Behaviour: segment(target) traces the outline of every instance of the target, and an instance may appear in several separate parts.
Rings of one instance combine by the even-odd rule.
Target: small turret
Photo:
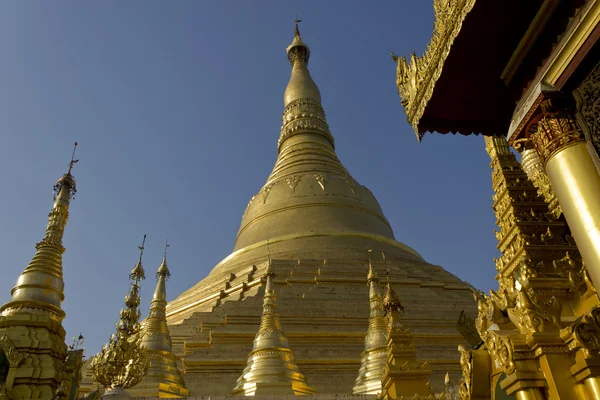
[[[387,355],[386,337],[387,327],[387,322],[384,314],[383,301],[379,287],[379,279],[372,265],[371,259],[369,256],[369,270],[367,278],[367,283],[369,286],[369,291],[370,313],[368,329],[365,339],[365,350],[361,356],[361,364],[358,375],[353,388],[353,394],[377,394],[381,392],[381,382],[386,361]]]
[[[148,372],[140,382],[129,390],[130,394],[137,397],[156,397],[181,398],[189,396],[189,392],[177,366],[176,356],[172,353],[171,340],[166,319],[166,282],[171,275],[167,263],[167,249],[169,245],[167,240],[162,261],[156,274],[157,285],[151,303],[149,315],[145,322],[141,337],[141,345],[148,353],[150,364]]]
[[[270,262],[268,262],[265,275],[266,281],[262,316],[259,330],[254,340],[253,349],[248,356],[248,362],[233,391],[233,395],[258,396],[308,395],[315,393],[314,389],[308,385],[304,376],[300,371],[295,361],[293,352],[290,348],[287,338],[281,327],[274,288],[273,279],[275,275],[272,271]]]

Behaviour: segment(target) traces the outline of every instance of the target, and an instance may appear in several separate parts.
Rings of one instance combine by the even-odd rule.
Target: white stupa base
[[[132,398],[130,394],[121,386],[116,386],[111,389],[105,392],[100,398],[100,399],[121,400],[131,400]]]

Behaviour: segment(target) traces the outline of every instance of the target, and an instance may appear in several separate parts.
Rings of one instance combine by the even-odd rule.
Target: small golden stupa
[[[269,263],[267,267],[263,309],[260,326],[255,338],[252,350],[248,358],[248,363],[238,380],[236,386],[233,391],[233,395],[247,396],[272,395],[304,395],[316,393],[314,389],[308,385],[304,376],[300,371],[294,359],[294,352],[289,348],[288,340],[281,326],[277,305],[273,281],[275,276]]]

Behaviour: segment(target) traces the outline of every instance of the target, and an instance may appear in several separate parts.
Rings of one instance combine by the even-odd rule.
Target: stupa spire
[[[150,362],[150,367],[148,372],[140,382],[129,390],[130,394],[139,397],[151,397],[149,396],[176,398],[189,396],[189,392],[178,368],[176,358],[172,351],[172,344],[166,318],[166,281],[170,278],[171,274],[167,265],[167,250],[169,246],[167,239],[162,261],[157,271],[156,276],[157,283],[150,307],[149,315],[145,322],[141,336],[141,346],[147,351]]]
[[[260,395],[306,395],[315,393],[314,389],[308,385],[304,376],[300,371],[294,359],[294,354],[290,347],[286,336],[282,329],[279,317],[273,279],[275,275],[269,261],[266,270],[266,281],[262,315],[259,330],[254,340],[253,349],[248,356],[248,362],[233,391],[233,395],[255,396]]]
[[[68,219],[69,205],[76,192],[76,184],[71,172],[74,165],[79,161],[74,158],[77,142],[75,142],[71,160],[68,166],[68,170],[57,182],[54,187],[54,204],[48,216],[48,223],[44,237],[36,246],[36,252],[32,259],[18,279],[16,285],[12,290],[12,299],[1,307],[0,311],[5,314],[24,308],[41,310],[50,313],[52,317],[60,321],[64,318],[65,314],[61,307],[64,296],[64,286],[62,264],[62,255],[66,249],[62,246],[64,232]]]
[[[171,275],[167,265],[167,249],[169,246],[167,241],[165,245],[165,249],[162,261],[157,271],[156,276],[157,283],[150,307],[149,315],[145,322],[144,328],[142,334],[142,346],[149,350],[159,350],[171,352],[171,340],[167,326],[166,315],[166,282]]]
[[[146,374],[149,367],[149,359],[146,351],[141,345],[141,326],[139,321],[140,315],[140,298],[139,294],[140,288],[140,283],[145,277],[142,261],[146,235],[144,235],[142,245],[138,247],[140,254],[138,261],[129,275],[131,283],[129,292],[125,298],[125,306],[120,313],[120,318],[116,326],[116,333],[112,334],[108,343],[104,345],[99,353],[92,360],[91,366],[95,379],[105,386],[112,389],[102,397],[110,395],[116,398],[128,398],[125,390],[139,383]]]
[[[282,249],[282,238],[286,237],[295,241],[300,235],[331,234],[353,235],[360,232],[378,236],[385,240],[393,237],[393,232],[376,199],[369,190],[355,181],[339,160],[334,150],[334,140],[326,120],[319,90],[310,74],[307,66],[310,54],[309,48],[301,37],[298,28],[287,51],[287,56],[292,66],[291,74],[284,96],[284,108],[281,131],[278,142],[278,157],[272,172],[261,190],[251,199],[243,216],[234,251],[251,245],[266,246],[266,240],[271,239],[272,249],[277,255]],[[297,221],[290,225],[289,220]]]
[[[369,250],[369,270],[367,278],[367,284],[369,287],[369,293],[370,313],[368,329],[365,339],[365,350],[361,356],[361,364],[358,375],[353,388],[353,394],[377,394],[381,392],[382,388],[381,382],[386,361],[387,355],[386,337],[387,329],[387,323],[383,307],[383,301],[379,286],[379,278],[373,268],[371,257],[371,250]]]
[[[308,63],[310,56],[310,48],[302,41],[298,25],[302,21],[295,18],[295,31],[293,40],[286,50],[288,59],[292,67],[291,77],[284,93],[284,107],[283,124],[279,141],[279,148],[281,153],[283,142],[296,133],[304,133],[309,132],[318,134],[325,137],[333,148],[334,141],[325,118],[325,114],[321,104],[321,94],[308,69]]]

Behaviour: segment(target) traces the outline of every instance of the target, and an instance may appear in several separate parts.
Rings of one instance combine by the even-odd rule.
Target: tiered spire
[[[38,398],[49,399],[60,393],[68,376],[68,368],[65,364],[68,352],[65,343],[65,331],[62,324],[65,314],[61,307],[64,296],[64,288],[62,258],[65,249],[62,244],[63,237],[69,214],[69,205],[76,191],[76,184],[71,172],[74,165],[78,160],[74,159],[77,143],[75,143],[68,171],[57,182],[54,187],[55,194],[54,203],[48,217],[48,223],[44,237],[36,246],[36,253],[17,281],[16,285],[12,290],[12,299],[0,308],[0,347],[4,348],[6,357],[2,363],[6,367],[7,361],[13,377],[0,385],[0,398]]]
[[[273,281],[275,275],[272,270],[270,261],[266,270],[266,282],[262,315],[259,330],[254,340],[253,349],[248,356],[248,362],[233,391],[233,395],[257,396],[262,395],[272,396],[295,395],[306,395],[315,393],[314,389],[308,385],[304,376],[300,371],[295,361],[293,352],[290,348],[287,338],[281,327],[276,300]]]
[[[564,219],[557,218],[560,209],[553,214],[549,209],[549,205],[540,194],[510,150],[504,137],[485,137],[486,149],[491,159],[493,189],[495,193],[493,208],[496,215],[496,222],[501,231],[495,233],[498,240],[498,248],[503,255],[496,261],[500,295],[512,295],[515,290],[515,278],[522,283],[532,283],[538,278],[529,282],[530,278],[537,278],[544,276],[558,277],[572,269],[573,275],[581,272],[581,257]],[[533,176],[535,173],[531,159],[527,156],[524,160]]]
[[[283,124],[279,141],[279,148],[281,152],[283,142],[296,134],[308,132],[324,136],[332,147],[335,142],[330,132],[321,103],[321,96],[319,88],[313,80],[307,67],[310,56],[310,49],[303,41],[300,35],[298,25],[301,20],[295,19],[295,32],[293,41],[286,49],[288,59],[292,66],[292,73],[284,94],[284,107]]]
[[[278,238],[273,250],[278,254],[291,240],[295,243],[305,235],[326,234],[354,235],[359,232],[393,240],[393,232],[373,194],[366,188],[355,181],[339,160],[334,149],[334,140],[329,128],[321,102],[321,94],[307,67],[311,51],[301,38],[297,19],[293,41],[287,48],[287,56],[292,66],[290,79],[285,90],[281,132],[278,142],[278,157],[272,172],[264,186],[250,201],[243,216],[234,251],[253,245],[266,246],[266,240]],[[287,223],[291,219],[295,220],[294,224]]]
[[[391,286],[388,278],[386,290],[383,302],[383,307],[388,320],[386,345],[388,349],[386,364],[383,371],[381,398],[385,400],[399,398],[403,396],[410,398],[429,395],[428,380],[431,374],[427,362],[419,363],[417,357],[412,335],[409,329],[402,326],[401,321],[401,316],[404,312],[404,308],[399,298]]]
[[[130,291],[125,299],[125,308],[120,311],[120,319],[116,326],[116,334],[112,334],[109,341],[94,358],[91,366],[95,379],[106,387],[113,389],[104,395],[110,394],[122,398],[129,398],[124,390],[133,386],[140,382],[147,372],[149,367],[149,359],[146,351],[141,345],[140,308],[139,310],[140,300],[139,293],[141,280],[145,279],[145,272],[142,264],[142,260],[146,235],[144,235],[142,245],[138,247],[140,251],[139,259],[129,276],[131,283]]]
[[[74,146],[72,157],[68,167],[68,171],[57,182],[54,187],[55,197],[54,205],[48,216],[48,223],[44,237],[36,246],[36,253],[19,278],[11,293],[13,298],[0,308],[2,314],[18,313],[20,309],[37,310],[47,313],[60,322],[66,316],[60,305],[64,299],[64,288],[62,264],[62,255],[66,249],[62,246],[64,232],[68,219],[69,205],[76,192],[76,184],[71,172],[73,165],[79,161],[74,159],[77,141]]]
[[[369,255],[369,272],[367,278],[367,284],[369,288],[370,313],[368,330],[365,339],[365,350],[361,356],[361,364],[358,375],[353,388],[353,394],[376,394],[380,393],[382,388],[381,383],[384,367],[386,363],[387,353],[386,341],[387,323],[384,312],[383,305],[383,301],[379,286],[379,279],[372,265],[371,257]]]
[[[142,332],[141,346],[149,353],[150,367],[146,375],[139,384],[128,391],[137,397],[146,397],[155,396],[159,397],[180,398],[189,396],[189,390],[185,387],[185,383],[177,366],[176,356],[172,353],[171,340],[166,319],[166,282],[171,275],[167,263],[167,249],[169,245],[167,240],[162,261],[156,274],[157,284],[151,304],[149,315],[145,322]]]

